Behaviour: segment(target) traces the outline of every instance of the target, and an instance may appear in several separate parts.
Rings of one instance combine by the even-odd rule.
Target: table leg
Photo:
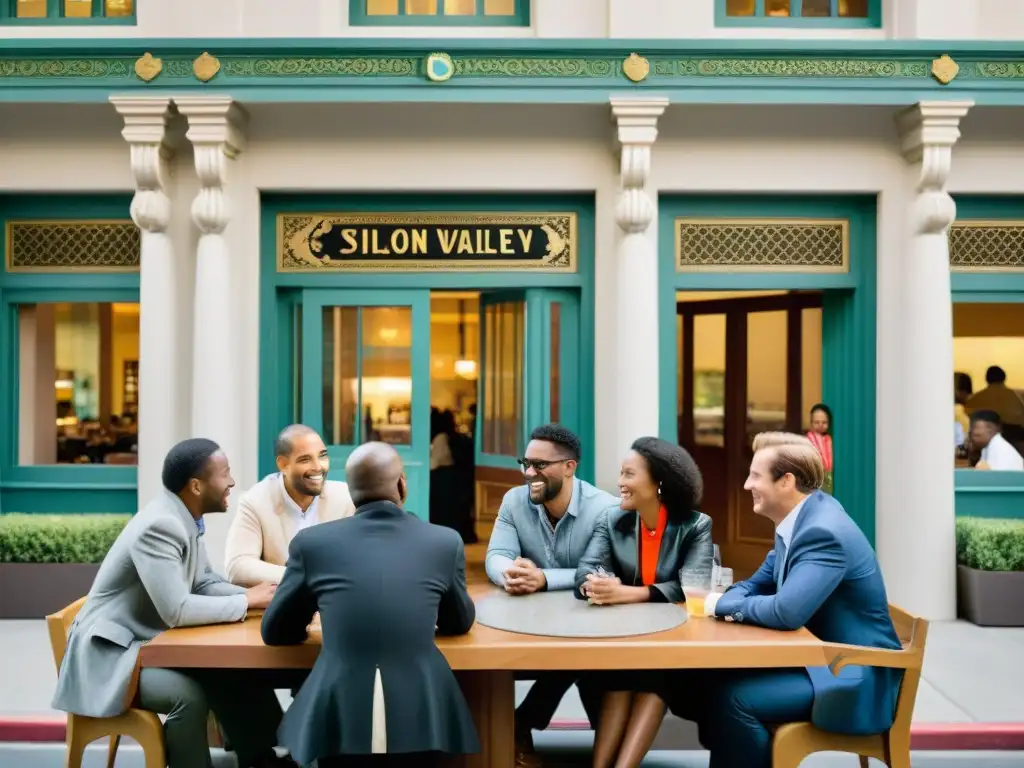
[[[515,756],[514,727],[515,692],[513,671],[475,671],[456,673],[475,723],[481,745],[481,753],[474,755],[452,756],[444,764],[446,768],[514,768]]]

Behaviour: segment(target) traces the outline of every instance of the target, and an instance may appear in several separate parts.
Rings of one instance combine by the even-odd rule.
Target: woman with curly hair
[[[683,583],[702,583],[710,580],[713,560],[712,519],[697,511],[702,495],[702,476],[692,457],[679,446],[654,437],[637,438],[622,462],[619,477],[620,505],[607,509],[596,525],[593,537],[577,568],[576,597],[600,605],[648,602],[683,602]],[[593,765],[597,768],[626,768],[639,765],[652,744],[665,714],[666,705],[659,693],[659,673],[600,673],[595,681],[605,692],[596,731]]]

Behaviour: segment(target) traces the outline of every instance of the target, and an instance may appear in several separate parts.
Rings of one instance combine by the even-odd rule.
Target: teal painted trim
[[[766,16],[764,0],[756,0],[754,16],[732,16],[727,13],[727,0],[715,0],[715,26],[750,27],[771,28],[775,27],[798,28],[841,28],[845,29],[856,28],[880,28],[882,24],[882,0],[869,0],[867,17],[839,17],[838,0],[831,0],[831,17],[803,17],[802,12],[802,0],[791,0],[791,15],[787,17]]]
[[[530,0],[515,0],[515,14],[508,16],[487,15],[483,11],[483,0],[478,0],[475,14],[456,16],[443,14],[444,0],[437,0],[437,14],[431,15],[420,14],[410,15],[405,14],[406,3],[402,0],[399,5],[399,14],[394,16],[368,15],[366,11],[367,0],[349,0],[349,18],[351,26],[388,27],[398,26],[413,27],[464,27],[468,26],[483,27],[530,27]]]
[[[835,439],[836,471],[835,486],[839,498],[873,544],[875,529],[875,461],[876,324],[875,203],[872,197],[709,195],[663,195],[659,202],[659,428],[662,439],[677,441],[676,382],[678,355],[676,340],[676,292],[696,290],[752,290],[821,289],[825,291],[823,322],[823,396],[832,409],[837,428]],[[810,273],[676,273],[675,268],[675,218],[682,216],[700,217],[815,218],[848,218],[850,222],[850,273],[846,275],[822,275]]]
[[[1008,270],[996,272],[974,272],[953,270],[950,275],[954,302],[1001,303],[1015,303],[1024,301],[1024,270]],[[1024,195],[954,195],[958,222],[968,222],[972,220],[1001,220],[1024,221]]]
[[[998,472],[957,469],[955,473],[956,493],[956,516],[1007,518],[1024,518],[1024,472]]]
[[[577,403],[580,413],[579,435],[584,446],[578,476],[592,482],[594,477],[594,314],[594,201],[591,195],[514,195],[420,194],[338,195],[330,196],[267,194],[262,197],[261,230],[259,425],[259,465],[264,475],[273,471],[273,441],[278,430],[290,422],[290,379],[281,375],[282,360],[294,360],[294,353],[281,338],[288,335],[289,322],[281,317],[283,303],[277,299],[283,289],[319,288],[371,290],[375,289],[486,290],[516,288],[576,288],[579,296],[579,330],[578,337],[580,382]],[[578,273],[571,275],[494,271],[475,273],[462,272],[394,273],[277,273],[275,264],[276,216],[282,212],[299,212],[308,210],[417,212],[442,211],[572,211],[578,215]]]
[[[98,514],[102,513],[133,514],[138,511],[136,487],[91,487],[84,489],[40,483],[27,483],[0,487],[0,506],[4,513],[29,513],[52,514],[77,513]]]
[[[219,57],[223,54],[275,55],[300,55],[304,53],[399,52],[420,51],[525,53],[591,53],[627,56],[634,51],[646,56],[691,53],[733,55],[768,55],[786,53],[826,56],[854,54],[870,56],[914,55],[937,56],[944,52],[953,57],[978,56],[1015,60],[1021,57],[1020,42],[1014,40],[800,39],[777,39],[553,38],[437,38],[426,35],[419,38],[371,37],[359,38],[130,38],[45,38],[4,40],[3,53],[24,52],[47,56],[57,50],[72,55],[120,53],[140,55],[147,51],[196,57],[207,50]]]
[[[111,91],[166,92],[197,88],[221,92],[251,102],[411,101],[505,103],[606,103],[610,93],[666,94],[676,103],[793,103],[903,105],[926,99],[971,98],[979,104],[1024,104],[1024,76],[1017,47],[1004,43],[989,45],[878,41],[732,41],[509,40],[353,39],[344,41],[284,40],[180,40],[56,41],[11,41],[0,54],[0,98],[10,101],[104,102]],[[455,75],[445,83],[433,83],[425,75],[425,59],[432,52],[445,52],[453,57]],[[204,49],[216,54],[223,67],[209,84],[196,80],[191,63]],[[944,87],[929,74],[933,59],[948,52],[961,66],[957,79]],[[637,50],[650,60],[650,75],[638,85],[623,74],[623,61]],[[163,71],[148,84],[134,74],[134,61],[146,50],[163,61]]]

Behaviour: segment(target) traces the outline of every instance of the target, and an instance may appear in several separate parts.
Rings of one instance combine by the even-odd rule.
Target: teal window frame
[[[0,513],[134,513],[138,508],[137,467],[97,465],[22,465],[18,463],[20,376],[18,306],[23,304],[73,302],[139,302],[139,272],[74,272],[21,273],[7,271],[7,221],[33,219],[51,220],[129,219],[130,194],[71,195],[20,195],[0,197],[0,230],[2,234],[3,268],[0,272],[0,341],[7,363],[0,374],[0,418],[7,428],[0,434]]]
[[[969,517],[1024,518],[1024,472],[979,471],[970,469],[955,469],[955,515]],[[990,272],[973,272],[952,270],[951,275],[952,303],[1024,303],[1024,271],[1016,275],[1010,271]],[[957,208],[957,222],[974,220],[1003,220],[1024,221],[1024,197],[988,195],[954,195]],[[984,384],[975,382],[976,389]]]
[[[447,16],[443,14],[444,0],[438,0],[438,12],[434,15],[404,15],[405,0],[400,0],[399,14],[393,16],[375,15],[368,15],[366,11],[367,0],[349,0],[350,26],[391,27],[397,26],[476,27],[520,27],[527,28],[531,26],[530,0],[516,0],[516,14],[508,16],[488,16],[483,13],[483,0],[477,0],[477,12],[473,15]]]
[[[17,0],[0,0],[0,25],[25,26],[62,26],[95,25],[133,26],[137,24],[137,0],[133,4],[133,12],[131,16],[117,17],[105,17],[105,0],[92,0],[92,15],[88,17],[64,17],[64,0],[47,0],[47,16],[43,18],[17,18],[16,13]]]
[[[731,16],[727,14],[727,0],[716,0],[715,13],[715,26],[752,27],[773,27],[867,29],[882,28],[882,0],[869,0],[868,17],[838,17],[838,0],[832,0],[832,17],[801,17],[802,0],[791,0],[791,15],[787,17],[770,17],[765,15],[765,0],[756,0],[755,12],[753,16]]]

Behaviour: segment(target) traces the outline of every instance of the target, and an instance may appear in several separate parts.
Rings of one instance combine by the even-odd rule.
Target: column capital
[[[619,148],[621,193],[616,208],[616,221],[625,234],[642,234],[648,229],[655,215],[655,205],[645,188],[650,173],[651,159],[651,149],[658,136],[657,122],[667,107],[669,102],[666,97],[645,99],[614,97],[610,100],[612,117],[616,124],[615,138]]]
[[[956,205],[946,189],[952,161],[952,149],[960,136],[959,123],[973,105],[972,101],[947,102],[943,101],[922,101],[896,115],[896,119],[901,141],[901,149],[905,159],[919,169],[919,177],[915,186],[916,193],[912,206],[912,225],[915,235],[943,235],[956,218]],[[948,263],[948,249],[944,259]]]
[[[651,146],[656,140],[658,134],[657,123],[669,104],[668,97],[642,99],[623,97],[612,97],[610,101],[613,119],[616,123],[616,142],[621,145],[634,145]]]
[[[188,119],[188,128],[186,137],[193,145],[218,146],[228,158],[234,158],[245,149],[249,116],[246,110],[229,96],[179,96],[174,99],[177,110]]]
[[[131,168],[136,187],[130,210],[133,221],[144,232],[157,233],[165,231],[170,221],[170,201],[166,193],[168,174],[167,162],[173,152],[168,140],[168,125],[175,112],[170,98],[111,96],[109,100],[124,120],[122,135],[130,146]]]
[[[230,211],[225,187],[227,183],[228,161],[237,157],[247,145],[245,133],[249,120],[248,113],[229,96],[204,96],[200,97],[175,97],[177,110],[189,120],[186,137],[193,145],[196,174],[200,183],[200,190],[191,207],[193,220],[204,235],[222,235],[230,219]]]
[[[905,158],[910,162],[921,162],[925,150],[931,148],[951,148],[960,137],[959,122],[974,105],[974,101],[922,101],[898,113],[896,119],[901,141],[901,148]]]

